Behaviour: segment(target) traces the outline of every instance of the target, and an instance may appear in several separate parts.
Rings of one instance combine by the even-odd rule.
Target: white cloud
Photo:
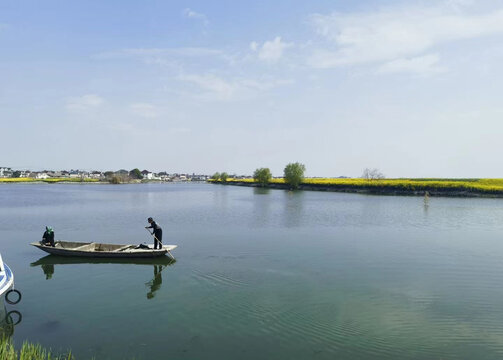
[[[208,25],[210,23],[209,22],[206,15],[201,13],[196,12],[190,9],[191,8],[187,8],[183,10],[183,14],[186,18],[199,20],[203,22],[204,25]]]
[[[320,49],[314,52],[308,61],[311,66],[321,68],[327,68],[345,65],[385,62],[421,55],[430,49],[438,45],[454,41],[475,38],[503,33],[503,9],[482,14],[468,14],[461,11],[463,3],[452,0],[440,6],[430,7],[398,7],[382,9],[376,12],[364,13],[335,13],[328,15],[313,14],[310,19],[317,33],[324,39],[329,41],[331,49]]]
[[[151,104],[147,103],[135,103],[130,105],[130,109],[131,109],[133,113],[141,117],[148,118],[154,118],[158,117],[158,111],[157,107]]]
[[[226,56],[222,51],[214,49],[201,47],[182,47],[180,48],[130,48],[114,51],[100,53],[93,56],[94,58],[101,59],[111,59],[129,57],[144,57],[167,56],[190,57],[197,57]]]
[[[176,134],[183,134],[190,133],[192,130],[190,128],[182,127],[177,127],[167,130],[170,132]]]
[[[191,74],[193,75],[180,75],[177,79],[194,84],[198,86],[204,91],[211,94],[215,95],[217,99],[223,100],[227,100],[231,98],[235,91],[235,86],[221,78],[217,76],[212,74],[197,75]]]
[[[429,54],[427,55],[410,58],[402,58],[391,61],[384,64],[378,69],[378,73],[399,73],[404,72],[415,73],[419,75],[426,75],[441,72],[445,70],[438,66],[439,60],[439,56],[436,54]]]
[[[253,41],[250,45],[250,49],[255,52],[258,52],[259,59],[269,62],[277,62],[283,55],[284,51],[288,48],[293,46],[293,43],[288,43],[282,42],[281,37],[277,36],[272,41],[266,41],[261,47],[257,42]]]
[[[67,110],[72,111],[79,111],[94,108],[101,106],[104,102],[103,98],[95,94],[88,94],[82,96],[76,97],[72,97],[68,98],[65,106]]]
[[[291,79],[282,80],[284,79],[271,79],[263,78],[259,80],[251,79],[239,79],[238,82],[239,86],[250,89],[255,90],[264,91],[268,90],[282,86],[294,84],[296,82]]]
[[[294,84],[294,81],[290,79],[279,79],[267,77],[263,77],[258,79],[244,78],[239,77],[227,79],[211,74],[193,75],[180,75],[177,79],[197,85],[202,92],[203,98],[207,100],[222,100],[227,101],[245,97],[252,97],[265,91],[282,86]]]
[[[193,61],[199,64],[203,61],[221,61],[227,65],[231,65],[235,63],[236,59],[234,55],[225,52],[221,50],[202,47],[182,47],[180,48],[130,48],[112,51],[104,52],[93,55],[93,58],[100,60],[127,59],[139,59],[146,64],[167,67],[180,68],[189,61]]]

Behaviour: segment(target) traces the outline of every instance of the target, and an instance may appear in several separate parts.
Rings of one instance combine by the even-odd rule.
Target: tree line
[[[284,169],[284,178],[286,183],[290,185],[292,189],[297,189],[303,180],[304,179],[305,167],[306,166],[302,164],[297,162],[288,164]],[[253,176],[254,180],[258,183],[263,187],[267,186],[270,182],[272,178],[272,174],[269,168],[259,168],[255,170]],[[211,178],[216,181],[226,182],[229,176],[225,171],[221,173],[217,172]]]
[[[290,185],[291,189],[298,189],[304,178],[304,174],[306,169],[305,165],[298,162],[287,164],[284,169],[284,182]],[[260,186],[264,187],[268,185],[272,178],[272,174],[269,168],[259,168],[254,171],[253,178]],[[380,170],[375,168],[373,169],[365,168],[361,177],[369,181],[376,180],[380,180],[385,178],[384,174]],[[225,172],[221,173],[217,172],[212,176],[212,180],[224,182],[228,181],[229,175]]]

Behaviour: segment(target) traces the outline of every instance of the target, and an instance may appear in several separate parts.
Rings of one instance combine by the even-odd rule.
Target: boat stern
[[[7,292],[14,287],[14,275],[10,268],[4,263],[2,258],[0,254],[0,296],[3,296]]]

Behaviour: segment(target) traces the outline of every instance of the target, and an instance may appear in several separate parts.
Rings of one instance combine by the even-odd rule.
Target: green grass
[[[19,351],[16,350],[10,338],[0,338],[0,359],[3,360],[72,360],[74,359],[71,353],[63,355],[52,354],[51,350],[44,349],[41,345],[27,342],[24,343]]]

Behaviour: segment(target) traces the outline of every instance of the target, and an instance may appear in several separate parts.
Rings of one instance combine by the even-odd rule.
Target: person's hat
[[[152,217],[150,217],[146,220],[150,221],[153,221]]]

